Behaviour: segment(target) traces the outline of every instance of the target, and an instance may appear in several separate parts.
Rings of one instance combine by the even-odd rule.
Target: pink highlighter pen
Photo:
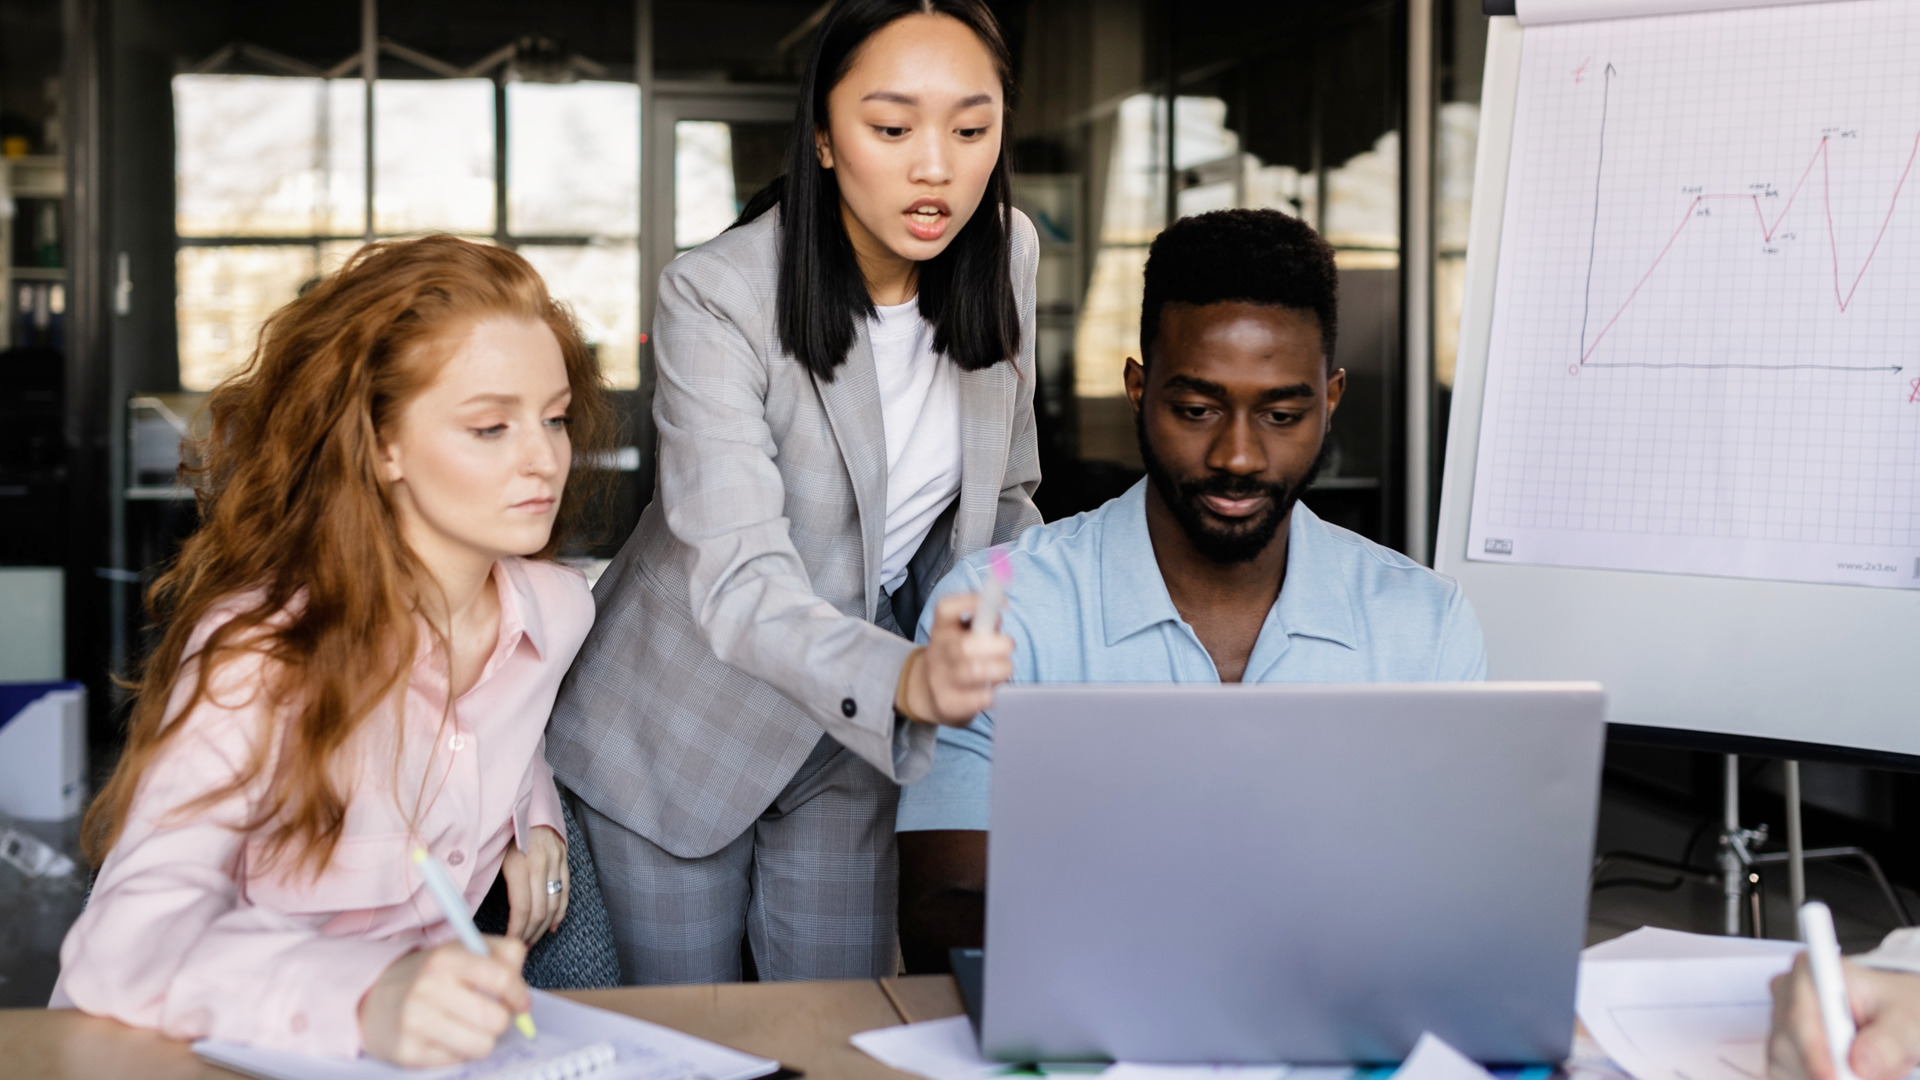
[[[977,609],[971,624],[972,633],[983,635],[997,632],[1001,612],[1005,605],[1007,587],[1011,582],[1013,574],[1011,563],[1003,549],[995,548],[989,554],[989,571],[980,589]]]

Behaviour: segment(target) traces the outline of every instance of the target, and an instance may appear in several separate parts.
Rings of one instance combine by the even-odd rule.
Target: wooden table
[[[963,1010],[952,980],[944,975],[870,981],[729,984],[671,987],[640,987],[566,993],[574,1000],[652,1021],[756,1055],[773,1058],[815,1080],[876,1080],[906,1076],[875,1061],[849,1044],[851,1034],[875,1028],[954,1015]],[[232,1080],[235,1074],[199,1061],[182,1042],[71,1010],[0,1009],[0,1072],[10,1080],[116,1080],[123,1077],[156,1080]]]

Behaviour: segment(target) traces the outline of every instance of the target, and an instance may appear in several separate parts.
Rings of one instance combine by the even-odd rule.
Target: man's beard
[[[1145,432],[1144,411],[1136,413],[1136,435],[1148,478],[1194,548],[1203,556],[1216,563],[1235,564],[1250,561],[1267,548],[1299,498],[1310,488],[1329,455],[1331,442],[1325,434],[1311,467],[1294,483],[1268,483],[1217,471],[1198,479],[1176,479],[1154,453]],[[1236,499],[1268,497],[1266,510],[1254,517],[1223,528],[1200,501],[1205,495]]]

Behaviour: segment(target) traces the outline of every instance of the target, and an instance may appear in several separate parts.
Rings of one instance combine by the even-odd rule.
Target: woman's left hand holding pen
[[[362,998],[358,1010],[363,1046],[369,1055],[405,1067],[447,1066],[486,1056],[516,1015],[530,1009],[530,991],[520,974],[527,947],[518,940],[487,936],[490,957],[475,956],[457,941],[406,955],[391,963]]]

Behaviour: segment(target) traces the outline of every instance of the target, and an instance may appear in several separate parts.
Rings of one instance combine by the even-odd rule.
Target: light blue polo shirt
[[[1208,652],[1174,607],[1152,551],[1145,515],[1146,481],[1094,511],[1028,530],[1007,552],[1013,571],[1002,628],[1014,641],[1015,683],[1218,683],[1219,677]],[[1282,589],[1253,647],[1244,681],[1314,683],[1483,680],[1487,669],[1483,632],[1469,602],[1456,582],[1348,530],[1324,523],[1303,504],[1296,504],[1289,523],[1288,566]],[[902,790],[896,830],[986,830],[993,721],[985,712],[965,728],[941,728],[930,774]],[[933,594],[977,591],[990,555],[983,550],[958,563]],[[917,639],[926,642],[934,604],[927,603]]]

